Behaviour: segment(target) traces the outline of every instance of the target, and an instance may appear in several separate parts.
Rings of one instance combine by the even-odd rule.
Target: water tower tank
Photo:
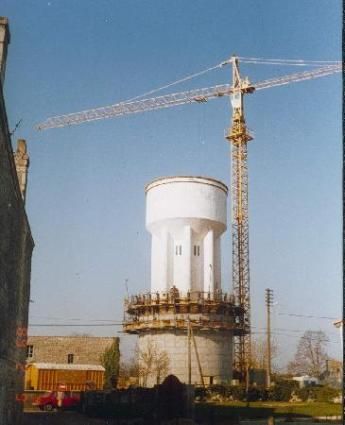
[[[199,291],[213,294],[221,289],[220,237],[226,229],[226,211],[227,187],[221,182],[212,178],[198,177],[179,177],[162,178],[154,181],[146,186],[146,225],[152,236],[151,269],[151,292],[167,291],[174,286],[183,293]]]

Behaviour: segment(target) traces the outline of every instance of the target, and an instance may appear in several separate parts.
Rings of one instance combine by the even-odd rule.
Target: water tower
[[[202,384],[213,384],[231,381],[232,371],[233,337],[238,327],[237,319],[239,311],[235,306],[233,296],[222,291],[221,282],[221,237],[226,229],[226,205],[228,189],[222,182],[208,177],[190,177],[178,176],[157,179],[146,186],[146,227],[152,236],[151,251],[151,288],[148,293],[132,296],[125,301],[125,332],[139,334],[139,348],[143,353],[149,347],[154,347],[159,353],[166,352],[169,358],[168,367],[164,374],[175,374],[183,383]],[[143,384],[151,386],[164,379],[152,364],[152,373],[145,377]]]

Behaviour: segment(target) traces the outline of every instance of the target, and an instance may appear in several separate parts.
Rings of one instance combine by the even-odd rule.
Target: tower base
[[[198,385],[207,385],[229,383],[232,377],[232,368],[233,336],[231,331],[199,331],[193,330],[194,335],[195,345],[191,340],[191,384]],[[172,374],[176,376],[182,383],[188,383],[189,378],[188,345],[188,335],[186,331],[179,330],[146,332],[139,335],[139,368],[146,369],[141,359],[152,349],[161,357],[165,352],[168,360],[166,368],[160,371],[153,364],[152,373],[145,374],[141,374],[140,381],[140,385],[150,387],[161,382],[167,375]],[[202,374],[202,379],[200,375],[200,369]],[[197,354],[195,350],[196,345]]]

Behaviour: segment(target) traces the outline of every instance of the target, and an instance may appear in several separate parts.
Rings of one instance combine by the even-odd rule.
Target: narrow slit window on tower
[[[198,245],[194,245],[194,256],[200,256],[200,246]]]
[[[175,250],[175,254],[176,256],[181,255],[182,255],[182,245],[176,245]]]

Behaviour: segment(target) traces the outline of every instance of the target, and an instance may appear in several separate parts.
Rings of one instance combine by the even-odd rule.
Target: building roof
[[[38,369],[59,370],[84,370],[101,371],[105,371],[105,367],[98,365],[76,364],[51,363],[30,363],[28,364],[34,366]]]

